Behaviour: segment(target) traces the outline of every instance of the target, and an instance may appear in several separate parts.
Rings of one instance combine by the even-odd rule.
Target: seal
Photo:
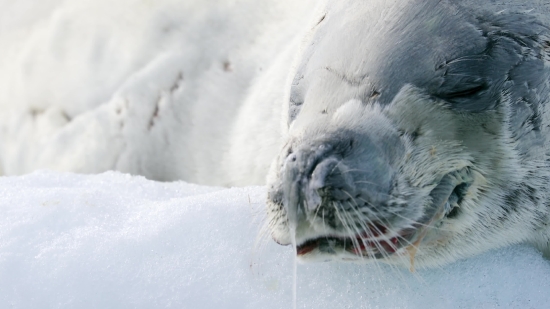
[[[142,9],[151,15],[134,14],[128,21],[155,35],[138,36],[131,44],[101,52],[106,42],[126,41],[127,27],[114,19],[106,28],[103,18],[89,22],[87,6],[53,15],[48,31],[22,37],[3,60],[11,65],[5,71],[8,91],[2,94],[0,105],[7,109],[0,114],[0,174],[15,175],[41,168],[87,173],[117,170],[163,181],[178,180],[221,186],[264,184],[268,174],[267,229],[279,244],[293,244],[302,260],[376,260],[403,265],[435,266],[501,246],[530,241],[549,255],[549,185],[550,5],[547,0],[404,0],[274,1],[220,1],[223,9],[209,9],[198,15],[195,8],[204,6],[200,0],[173,14],[170,3]],[[74,59],[91,65],[75,76]],[[61,40],[74,48],[72,53],[59,53]],[[84,45],[80,33],[94,33]],[[204,36],[180,29],[202,29]],[[51,71],[67,72],[52,80]],[[88,80],[89,94],[81,91]],[[69,32],[59,24],[72,24]]]
[[[370,1],[346,0],[329,2],[305,41],[291,78],[283,146],[268,175],[267,227],[275,241],[283,245],[293,244],[300,261],[377,261],[406,266],[433,267],[499,247],[520,242],[533,243],[548,255],[550,236],[550,202],[547,194],[550,183],[549,149],[550,101],[550,5],[539,2],[510,0],[492,3],[457,0]]]

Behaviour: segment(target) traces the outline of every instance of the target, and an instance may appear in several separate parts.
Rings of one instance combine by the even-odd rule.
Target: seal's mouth
[[[386,236],[387,229],[381,225],[377,224],[375,228],[369,232],[364,232],[351,237],[327,236],[309,240],[297,246],[297,256],[303,256],[317,249],[320,253],[333,254],[343,251],[362,257],[367,257],[378,258],[392,254],[401,248],[409,245],[417,230],[412,228],[403,231],[392,237]],[[375,233],[383,233],[379,235]]]
[[[393,254],[402,249],[415,250],[423,239],[428,231],[435,228],[435,224],[446,217],[450,218],[456,216],[461,203],[471,183],[467,170],[447,174],[430,193],[431,203],[426,209],[424,215],[421,219],[411,223],[402,228],[390,227],[379,222],[375,223],[364,224],[364,230],[350,236],[326,235],[304,241],[296,246],[297,256],[302,257],[312,254],[334,254],[343,253],[352,255],[362,259],[367,258],[381,259]]]
[[[340,252],[345,252],[365,258],[381,258],[394,253],[400,249],[411,245],[416,237],[415,236],[422,230],[421,226],[405,229],[397,233],[390,233],[387,228],[380,224],[371,225],[370,231],[360,233],[350,237],[332,236],[326,236],[308,240],[297,246],[296,251],[298,256],[304,256],[314,251],[326,254],[336,254]]]

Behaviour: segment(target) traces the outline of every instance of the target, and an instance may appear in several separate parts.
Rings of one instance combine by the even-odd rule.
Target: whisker
[[[421,252],[421,249],[420,249],[413,244],[415,243],[413,243],[404,237],[400,235],[395,231],[391,229],[389,222],[385,219],[381,219],[376,213],[372,212],[371,216],[375,217],[379,222],[383,222],[385,225],[388,231],[389,231],[393,234],[395,234],[397,238],[402,240],[403,241],[409,245],[407,246],[415,246],[417,252]],[[374,228],[379,232],[377,233],[381,233],[378,228],[375,224],[373,224]],[[391,247],[395,249],[397,248],[390,242],[388,242]],[[372,206],[369,202],[366,201],[364,202]],[[370,218],[366,217],[367,220],[371,221]]]
[[[350,203],[351,207],[357,214],[359,218],[363,219],[367,219],[372,226],[377,232],[377,234],[383,237],[384,239],[395,252],[398,248],[393,244],[389,238],[385,236],[383,232],[368,218],[365,218],[358,212],[356,207],[355,207]],[[378,241],[374,241],[374,243],[378,250],[382,255],[385,255],[385,258],[389,256],[386,251],[381,245]],[[362,225],[364,230],[368,233],[371,233],[371,228],[370,228],[362,221],[360,221],[360,225]],[[351,201],[355,201],[355,200],[351,195],[350,193],[345,190],[341,190],[350,197]],[[361,238],[363,243],[364,244],[366,248],[370,247],[365,243],[363,238]],[[357,207],[358,207],[358,203],[355,203]],[[389,230],[389,226],[388,224],[388,228]]]
[[[344,227],[346,233],[350,235],[353,235],[353,232],[349,225],[349,224],[346,219],[342,217],[342,215],[339,210],[336,202],[334,202],[333,205],[336,214]],[[357,240],[352,237],[350,237],[353,245],[357,247],[358,243]],[[344,245],[344,250],[346,249],[345,246],[345,242]]]
[[[367,217],[363,218],[369,221],[369,222],[379,235],[382,236],[384,241],[386,241],[391,248],[396,251],[398,250],[397,246],[394,245],[391,241],[391,239],[384,235],[384,233],[378,228],[376,224],[374,224],[371,219]],[[386,221],[388,220],[380,220],[376,214],[373,215],[378,219],[377,221],[385,223],[386,229],[396,236],[399,239],[401,239],[407,243],[407,244],[412,245],[412,243],[405,238],[400,235],[395,231],[391,229],[389,222]],[[342,189],[344,193],[348,195],[351,199],[352,200],[354,200],[350,193]],[[381,253],[385,255],[385,250],[382,248],[378,248]],[[369,227],[365,227],[366,232],[367,231],[371,231]],[[362,218],[364,217],[359,214],[357,215]],[[357,213],[357,209],[353,208],[353,205],[352,207]],[[375,241],[375,245],[379,244],[377,243],[379,242]],[[365,203],[369,204],[368,202]]]
[[[428,224],[422,223],[411,218],[403,216],[397,212],[387,209],[385,210],[387,211],[393,215],[394,215],[408,221],[413,224],[415,224],[423,227],[428,228],[435,230],[450,232],[454,232],[451,230],[447,229]],[[361,198],[357,198],[370,206],[375,207],[370,202],[366,200]],[[373,211],[367,208],[366,207],[365,211],[369,211],[371,212]]]

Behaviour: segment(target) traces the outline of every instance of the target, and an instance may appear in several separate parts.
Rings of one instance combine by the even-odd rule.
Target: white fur
[[[9,175],[25,173],[41,168],[88,173],[95,173],[113,169],[161,180],[183,180],[212,185],[263,184],[271,157],[279,148],[284,87],[295,47],[307,30],[316,1],[277,1],[173,0],[149,1],[125,0],[117,2],[89,0],[69,2],[54,0],[37,5],[34,0],[22,0],[12,8],[25,7],[24,2],[36,9],[24,25],[6,23],[6,27],[0,27],[0,82],[3,86],[0,97],[0,173]],[[14,11],[6,15],[28,16],[32,11],[18,12]]]

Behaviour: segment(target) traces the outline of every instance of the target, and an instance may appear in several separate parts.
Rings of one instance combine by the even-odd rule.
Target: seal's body
[[[360,1],[348,0],[328,4],[306,42],[293,74],[289,95],[287,120],[288,130],[281,153],[272,166],[268,180],[268,203],[269,225],[273,238],[280,244],[295,243],[298,255],[304,260],[379,260],[395,264],[433,266],[508,244],[529,241],[547,251],[550,237],[550,207],[547,194],[549,185],[550,25],[547,15],[548,5],[511,1],[497,5],[474,4],[467,1],[374,1],[366,5]]]

